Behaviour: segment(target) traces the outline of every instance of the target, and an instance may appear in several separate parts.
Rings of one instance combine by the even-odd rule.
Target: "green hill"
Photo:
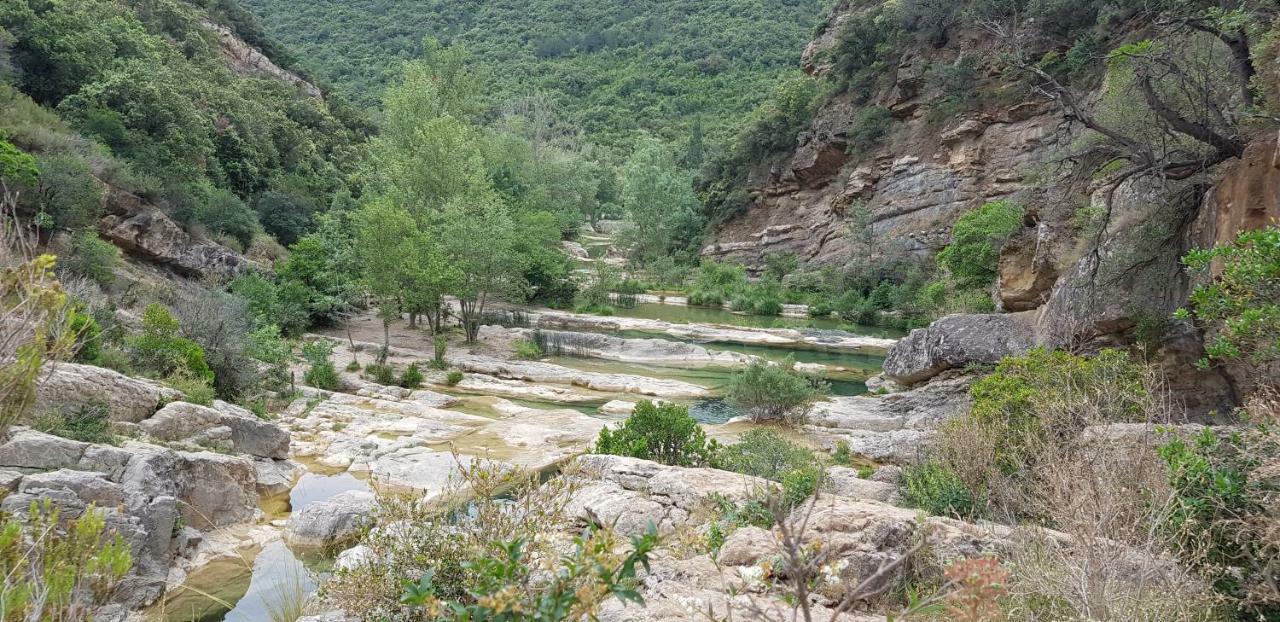
[[[492,77],[491,94],[494,104],[537,91],[551,95],[563,117],[584,129],[589,140],[608,145],[626,144],[637,129],[645,129],[669,140],[686,140],[694,119],[699,117],[710,138],[726,138],[732,130],[732,119],[751,110],[783,73],[795,70],[799,55],[823,13],[822,0],[642,0],[622,2],[615,0],[429,0],[245,0],[273,37],[287,44],[303,64],[354,100],[374,104],[386,82],[398,74],[400,61],[418,56],[423,36],[464,43]]]

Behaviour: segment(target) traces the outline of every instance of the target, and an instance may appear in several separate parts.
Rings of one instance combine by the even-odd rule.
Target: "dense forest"
[[[533,94],[546,94],[567,121],[581,128],[589,141],[613,147],[630,145],[637,130],[646,130],[667,140],[686,142],[699,120],[707,136],[720,138],[731,132],[736,118],[751,109],[779,76],[796,69],[797,57],[823,12],[819,0],[716,0],[702,3],[664,0],[619,3],[603,0],[570,3],[557,0],[518,1],[380,0],[295,2],[286,0],[249,0],[245,4],[259,15],[269,32],[290,46],[304,65],[335,85],[336,90],[361,103],[375,103],[382,89],[397,75],[401,62],[421,55],[424,36],[465,45],[491,79],[486,95],[495,105]]]

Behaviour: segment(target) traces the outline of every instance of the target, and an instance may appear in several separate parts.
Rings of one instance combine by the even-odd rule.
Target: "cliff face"
[[[1151,318],[1167,318],[1185,302],[1192,285],[1179,260],[1187,250],[1233,239],[1240,230],[1262,226],[1280,217],[1280,151],[1275,134],[1254,136],[1243,157],[1226,161],[1206,173],[1181,181],[1136,177],[1114,185],[1079,174],[1062,156],[1083,134],[1066,123],[1057,106],[1010,82],[995,65],[979,65],[976,83],[981,103],[958,115],[939,114],[944,95],[924,77],[930,63],[954,61],[962,56],[985,57],[983,36],[971,33],[937,49],[922,46],[906,54],[892,71],[894,79],[865,97],[866,103],[887,109],[893,115],[881,144],[872,154],[848,155],[849,129],[859,108],[852,95],[840,95],[821,107],[791,153],[769,169],[754,172],[751,205],[744,213],[718,228],[702,255],[761,267],[768,253],[792,253],[809,264],[842,265],[852,252],[845,233],[852,221],[850,208],[860,205],[871,218],[877,253],[890,257],[914,256],[925,260],[948,243],[951,228],[959,216],[991,200],[1011,199],[1028,208],[1023,229],[1014,234],[1001,255],[996,296],[1002,312],[1018,312],[1035,336],[1024,345],[1087,348],[1132,343],[1136,326]],[[1172,372],[1170,383],[1192,397],[1187,405],[1202,412],[1232,403],[1239,378],[1184,370],[1200,354],[1201,340],[1192,327],[1174,324],[1165,330],[1161,359]],[[816,78],[828,71],[822,51],[834,45],[840,28],[861,13],[847,3],[837,6],[827,28],[804,52],[803,67]]]
[[[201,24],[218,36],[218,52],[232,70],[241,74],[257,74],[267,76],[296,86],[311,97],[323,98],[320,89],[296,74],[280,67],[262,52],[239,38],[231,29],[221,24],[206,21]]]

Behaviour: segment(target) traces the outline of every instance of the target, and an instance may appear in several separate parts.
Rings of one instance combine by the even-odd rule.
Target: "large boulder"
[[[941,422],[967,413],[971,402],[968,391],[973,378],[951,372],[908,390],[879,396],[838,396],[816,403],[809,411],[805,430],[830,450],[843,441],[854,454],[879,462],[905,463],[916,459]]]
[[[178,529],[180,523],[200,529],[214,529],[257,519],[259,511],[254,463],[248,458],[204,452],[190,453],[138,442],[128,442],[118,447],[70,440],[17,427],[0,447],[0,468],[4,468],[4,484],[10,492],[0,503],[0,510],[21,516],[33,501],[53,503],[64,517],[81,516],[91,504],[103,512],[108,529],[121,535],[130,546],[135,561],[123,586],[112,598],[133,610],[151,603],[164,592],[169,568],[189,529]]]
[[[279,427],[257,417],[245,409],[220,401],[209,407],[183,402],[173,402],[158,411],[155,415],[139,424],[140,429],[151,437],[168,441],[183,441],[200,445],[206,445],[221,441],[229,441],[234,451],[262,458],[283,459],[288,458],[290,438],[289,434]]]
[[[665,534],[699,520],[699,510],[706,508],[708,496],[717,495],[733,501],[742,501],[754,492],[763,490],[771,484],[763,479],[716,469],[673,467],[642,459],[618,456],[589,454],[577,458],[569,471],[582,480],[583,486],[574,495],[567,508],[567,512],[583,521],[598,519],[627,535],[640,535],[652,524]]]
[[[38,413],[51,412],[69,413],[91,405],[106,406],[111,420],[136,423],[150,417],[164,401],[181,397],[180,393],[149,380],[133,378],[105,368],[71,363],[59,363],[46,374],[37,385],[35,402],[31,411]]]
[[[292,546],[311,548],[329,547],[356,534],[364,521],[376,507],[376,498],[373,493],[365,491],[347,491],[334,496],[324,501],[313,503],[290,516],[284,530],[284,539]]]
[[[914,330],[890,349],[884,363],[884,376],[903,385],[912,385],[929,379],[949,369],[960,368],[970,364],[995,364],[1006,356],[1023,354],[1035,346],[1034,315],[1030,312],[1008,314],[948,315],[934,322],[928,327]]]
[[[137,196],[116,188],[109,188],[105,205],[105,214],[99,223],[99,231],[103,237],[130,253],[163,265],[187,276],[231,279],[252,269],[249,262],[242,256],[214,242],[191,235],[160,209]]]

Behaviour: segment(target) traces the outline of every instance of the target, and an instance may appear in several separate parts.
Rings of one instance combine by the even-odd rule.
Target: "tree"
[[[468,342],[474,342],[478,336],[479,323],[489,303],[501,297],[513,298],[521,296],[528,286],[523,276],[525,258],[517,252],[517,232],[515,223],[508,209],[492,189],[484,189],[456,197],[445,207],[439,235],[449,264],[458,269],[458,278],[451,289],[459,304],[459,314]]]
[[[692,188],[692,177],[678,168],[670,151],[653,137],[645,137],[625,164],[622,173],[622,205],[634,226],[628,233],[634,257],[642,262],[653,261],[676,249],[673,238],[688,231],[692,224],[698,221],[698,203]]]
[[[440,309],[444,294],[451,290],[459,275],[453,266],[445,263],[441,247],[428,232],[422,231],[409,212],[384,197],[367,202],[354,216],[357,255],[362,285],[375,300],[384,323],[384,349],[389,347],[389,324],[406,312],[412,315],[426,313],[434,331],[439,329]]]

